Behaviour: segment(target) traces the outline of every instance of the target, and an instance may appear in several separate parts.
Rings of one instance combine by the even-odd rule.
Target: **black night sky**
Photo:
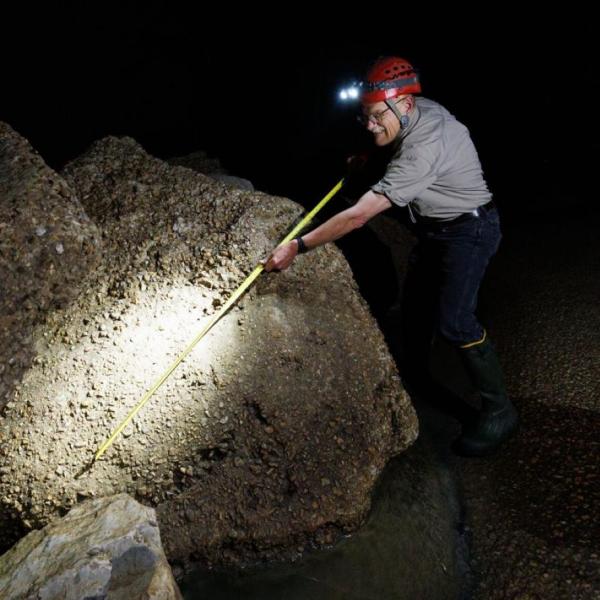
[[[100,5],[61,4],[62,8],[4,18],[3,87],[0,117],[28,139],[54,169],[59,169],[95,140],[109,134],[133,136],[151,154],[165,158],[202,149],[217,157],[231,173],[250,179],[261,191],[288,196],[310,207],[343,176],[344,158],[369,140],[354,119],[354,109],[340,104],[336,97],[339,86],[363,74],[366,65],[378,55],[395,54],[409,58],[421,73],[423,94],[442,103],[469,127],[493,193],[506,213],[551,206],[553,211],[590,202],[599,151],[599,126],[594,105],[598,86],[593,20],[582,14],[570,19],[537,17],[525,21],[508,13],[501,17],[470,15],[470,22],[451,14],[435,23],[414,11],[386,9],[386,32],[370,25],[374,7],[350,27],[339,22],[323,23],[317,13],[249,15],[247,20],[232,6],[229,16],[186,12],[161,1],[126,5],[111,11]]]

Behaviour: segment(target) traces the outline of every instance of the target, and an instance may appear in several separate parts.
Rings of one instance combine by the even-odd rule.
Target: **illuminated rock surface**
[[[406,449],[417,437],[417,420],[381,334],[340,251],[331,244],[299,257],[286,272],[264,274],[196,347],[95,465],[87,468],[99,446],[258,263],[279,242],[303,209],[292,201],[226,186],[184,167],[172,166],[145,153],[133,139],[108,137],[95,143],[85,154],[65,167],[61,184],[73,193],[102,234],[101,257],[97,267],[88,271],[71,303],[52,311],[32,332],[30,347],[35,349],[35,360],[10,398],[0,425],[0,524],[6,549],[31,528],[38,528],[85,498],[127,492],[143,503],[156,507],[165,552],[171,561],[184,563],[191,558],[207,564],[233,564],[292,557],[311,546],[327,544],[358,527],[369,510],[371,490],[388,459]]]

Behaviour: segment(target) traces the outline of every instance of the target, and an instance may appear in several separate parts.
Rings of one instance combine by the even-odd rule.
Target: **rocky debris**
[[[83,598],[110,598],[114,600],[178,600],[182,598],[162,549],[159,531],[154,510],[140,504],[125,494],[87,501],[74,508],[64,517],[53,521],[42,530],[31,532],[0,558],[0,597],[13,600],[40,598],[47,600],[79,600]]]
[[[85,286],[86,276],[98,264],[100,247],[100,232],[89,219],[75,194],[62,177],[49,168],[29,143],[5,123],[0,122],[0,336],[2,343],[0,350],[0,410],[11,395],[35,356],[32,337],[32,331],[35,325],[43,321],[49,313],[67,305]]]
[[[102,258],[86,285],[86,292],[35,330],[36,360],[6,407],[6,416],[0,423],[0,527],[6,548],[31,528],[37,528],[84,499],[127,492],[156,509],[168,559],[183,563],[192,558],[211,564],[239,564],[289,556],[315,545],[328,544],[359,525],[369,509],[371,489],[389,458],[404,451],[417,437],[417,419],[381,334],[339,250],[332,244],[300,257],[287,272],[263,274],[167,380],[99,462],[88,468],[98,447],[258,263],[276,245],[303,210],[290,200],[224,186],[196,172],[152,158],[132,139],[108,137],[95,143],[85,154],[65,167],[62,175],[102,231]]]
[[[211,158],[203,151],[198,151],[187,155],[166,160],[169,164],[174,165],[183,166],[208,176],[227,185],[248,191],[254,191],[254,187],[251,181],[229,174],[217,158]]]

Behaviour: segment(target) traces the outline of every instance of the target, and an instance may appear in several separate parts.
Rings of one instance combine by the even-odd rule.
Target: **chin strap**
[[[396,103],[393,99],[385,100],[385,104],[390,108],[398,119],[400,123],[401,129],[406,129],[409,123],[409,116],[405,114],[405,115],[401,114],[397,107]]]

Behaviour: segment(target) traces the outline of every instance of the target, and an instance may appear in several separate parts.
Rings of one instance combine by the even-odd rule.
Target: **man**
[[[470,379],[481,398],[481,410],[463,419],[462,435],[452,445],[456,453],[468,456],[480,456],[492,453],[515,432],[518,426],[518,415],[507,395],[498,358],[487,334],[475,315],[479,287],[489,260],[496,253],[502,236],[497,212],[483,176],[478,156],[467,129],[438,103],[420,96],[421,88],[417,74],[409,62],[399,57],[383,57],[374,62],[361,86],[362,119],[378,147],[389,146],[392,151],[384,176],[359,198],[355,205],[337,214],[312,231],[274,250],[265,261],[265,270],[283,270],[290,266],[297,254],[335,240],[363,225],[377,214],[394,206],[406,207],[418,242],[410,256],[403,298],[403,341],[406,348],[402,374],[418,394],[452,396],[434,381],[429,372],[429,352],[433,335],[440,335],[457,349]]]

